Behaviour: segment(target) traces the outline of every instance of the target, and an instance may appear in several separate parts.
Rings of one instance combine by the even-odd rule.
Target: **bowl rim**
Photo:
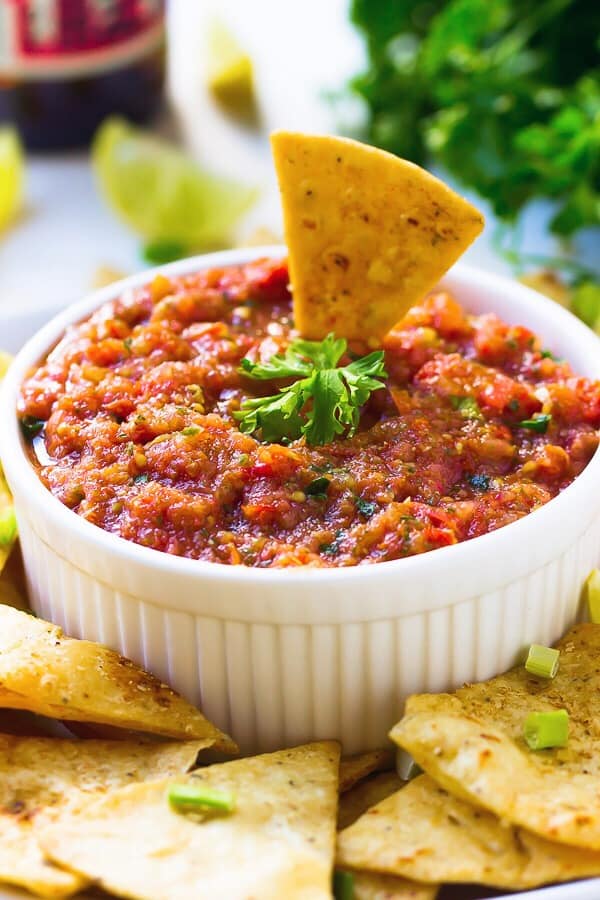
[[[45,517],[47,530],[59,529],[65,537],[83,541],[115,560],[161,571],[166,576],[199,578],[217,583],[247,584],[257,587],[326,583],[331,587],[379,575],[402,576],[410,579],[443,577],[450,566],[484,568],[489,554],[503,554],[510,560],[516,546],[526,547],[544,532],[545,557],[532,558],[532,564],[540,564],[567,549],[573,541],[567,539],[561,526],[569,510],[591,510],[596,499],[600,504],[600,448],[594,455],[582,473],[563,491],[546,504],[514,522],[474,539],[401,559],[346,567],[277,567],[261,568],[204,561],[177,556],[140,545],[105,530],[76,515],[59,501],[42,483],[27,456],[15,413],[18,394],[22,381],[59,340],[68,326],[81,321],[99,307],[126,291],[149,282],[156,275],[184,275],[207,268],[241,264],[264,258],[286,258],[288,249],[283,245],[266,245],[192,256],[169,264],[148,269],[93,292],[78,302],[67,307],[34,334],[17,354],[0,388],[0,420],[7,424],[0,429],[0,454],[6,474],[15,494],[26,493],[28,503]],[[534,303],[541,309],[554,335],[567,332],[582,349],[582,357],[600,378],[600,339],[571,313],[532,289],[503,276],[459,263],[452,268],[441,281],[454,280],[479,292],[502,290],[527,306]],[[507,573],[506,582],[515,575]]]

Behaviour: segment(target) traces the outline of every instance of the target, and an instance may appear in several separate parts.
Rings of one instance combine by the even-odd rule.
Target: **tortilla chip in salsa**
[[[266,900],[331,900],[331,881],[335,844],[335,822],[338,785],[339,745],[334,742],[319,742],[297,748],[210,766],[177,781],[234,794],[235,806],[229,814],[210,816],[188,815],[174,810],[166,798],[170,780],[134,785],[113,792],[70,811],[49,826],[41,837],[42,847],[54,861],[99,883],[103,887],[120,895],[156,900],[216,900],[247,900],[250,896]]]
[[[411,305],[422,298],[482,231],[484,220],[478,210],[430,173],[387,152],[344,138],[278,131],[270,137],[281,195],[296,327],[305,338],[322,339],[330,332],[348,339],[380,341]]]
[[[417,695],[408,699],[405,716],[392,730],[391,737],[412,755],[418,764],[440,785],[456,796],[491,810],[507,822],[519,825],[548,839],[600,851],[600,665],[600,626],[587,623],[574,626],[556,645],[560,650],[560,665],[555,679],[542,679],[529,674],[522,665],[486,682],[465,686],[453,694]],[[530,712],[566,709],[569,715],[569,734],[567,747],[535,751],[530,749],[523,738],[523,724]]]
[[[167,686],[132,662],[102,645],[69,637],[57,626],[7,606],[0,606],[0,707],[23,709],[52,718],[104,724],[184,740],[209,740],[215,748],[234,753],[237,748],[234,742],[213,725],[195,708]]]

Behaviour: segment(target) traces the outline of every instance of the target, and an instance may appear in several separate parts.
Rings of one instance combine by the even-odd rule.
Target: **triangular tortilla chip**
[[[270,137],[281,195],[296,327],[305,338],[322,339],[330,332],[349,339],[380,341],[411,305],[422,298],[466,249],[483,229],[483,217],[473,206],[432,175],[413,164],[384,151],[345,138],[301,134],[280,131]]]
[[[198,752],[209,745],[210,741],[150,744],[141,742],[136,743],[64,740],[49,738],[28,738],[0,735],[0,880],[26,888],[44,897],[62,897],[71,895],[86,883],[85,879],[62,870],[48,863],[38,846],[36,832],[42,819],[76,801],[82,791],[97,797],[108,790],[140,781],[187,772],[195,763]]]
[[[167,801],[168,780],[126,787],[63,815],[41,835],[42,846],[52,859],[120,895],[153,900],[214,900],[247,900],[251,897],[263,900],[330,900],[334,850],[339,758],[339,746],[332,742],[322,742],[270,754],[210,766],[180,780],[234,793],[236,807],[230,814],[203,818],[174,811]]]
[[[388,771],[374,774],[358,783],[350,790],[340,795],[338,810],[338,829],[345,829],[360,817],[371,807],[375,805],[385,798],[399,790],[404,784],[395,771]]]
[[[454,797],[423,774],[402,789],[373,807],[338,837],[338,866],[385,872],[422,881],[484,884],[499,888],[522,889],[600,874],[600,853],[550,842],[522,829],[502,824],[495,815]]]
[[[421,884],[406,879],[365,872],[354,872],[354,883],[353,900],[435,900],[439,890],[439,885]]]
[[[600,625],[582,624],[574,627],[557,645],[561,651],[558,675],[550,681],[529,675],[522,665],[487,682],[466,686],[451,694],[413,696],[407,701],[406,715],[391,733],[392,738],[412,755],[419,765],[441,785],[454,794],[493,811],[504,820],[520,825],[549,839],[600,851],[600,648]],[[539,751],[530,750],[523,738],[523,724],[529,712],[565,708],[569,714],[568,747]]]
[[[231,752],[237,749],[233,741],[214,726],[194,707],[157,679],[117,653],[98,644],[67,637],[57,626],[6,606],[0,606],[0,706],[27,710],[53,718],[105,724],[185,740],[210,739],[216,748]]]
[[[342,758],[340,766],[339,792],[343,793],[351,789],[360,781],[375,772],[390,770],[395,767],[395,751],[390,749],[380,749]]]

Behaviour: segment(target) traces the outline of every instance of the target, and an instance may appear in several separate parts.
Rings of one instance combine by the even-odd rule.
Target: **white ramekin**
[[[206,563],[170,556],[120,539],[79,518],[45,489],[25,455],[15,413],[18,390],[25,376],[58,340],[66,328],[124,290],[153,277],[147,272],[103,289],[54,318],[21,350],[5,381],[0,402],[0,455],[16,502],[18,522],[33,607],[41,615],[61,624],[70,634],[96,640],[116,648],[170,682],[250,752],[324,738],[340,738],[347,753],[382,745],[409,692],[446,690],[465,681],[484,679],[512,665],[529,642],[551,643],[577,618],[583,581],[600,556],[600,453],[596,454],[584,472],[559,497],[515,523],[475,540],[402,560],[342,569],[263,570]],[[600,377],[600,340],[568,312],[524,286],[494,275],[457,266],[443,281],[472,312],[493,310],[510,322],[526,324],[542,336],[551,349],[569,360],[579,374]],[[230,251],[182,261],[160,269],[173,274],[285,254],[282,246]]]

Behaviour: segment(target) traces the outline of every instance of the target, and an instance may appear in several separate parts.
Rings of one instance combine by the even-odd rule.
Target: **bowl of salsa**
[[[596,452],[600,422],[599,339],[569,313],[522,285],[466,267],[457,266],[398,322],[376,350],[362,339],[306,341],[294,329],[285,247],[266,247],[193,258],[114,284],[54,318],[20,352],[2,390],[0,453],[14,497],[34,609],[77,635],[107,643],[167,678],[249,751],[325,737],[341,738],[347,753],[379,746],[408,693],[443,689],[508,668],[527,644],[552,642],[576,618],[582,582],[597,560],[600,537],[600,464]]]

